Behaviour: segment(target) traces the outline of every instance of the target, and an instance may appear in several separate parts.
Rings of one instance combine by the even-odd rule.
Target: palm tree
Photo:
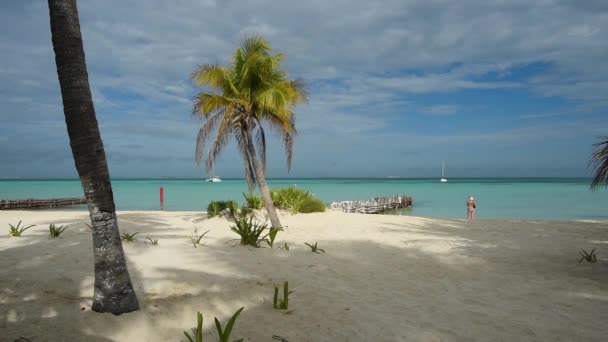
[[[213,169],[213,164],[233,136],[236,140],[239,151],[243,158],[246,179],[250,192],[257,183],[268,211],[272,227],[279,228],[281,224],[274,208],[265,178],[266,154],[266,135],[262,122],[281,136],[286,151],[288,171],[290,169],[293,150],[293,139],[296,133],[294,106],[307,100],[307,93],[304,84],[298,80],[289,80],[286,73],[281,67],[284,54],[271,54],[270,43],[257,34],[243,39],[241,46],[236,51],[230,66],[206,65],[201,66],[191,75],[197,86],[207,86],[212,92],[202,92],[194,97],[193,115],[202,118],[204,122],[198,133],[195,156],[198,165],[202,161],[205,145],[215,131],[215,137],[210,146],[206,160],[206,169],[208,173]]]
[[[92,223],[94,252],[94,269],[95,273],[93,310],[97,312],[109,312],[117,315],[123,313],[139,310],[138,302],[129,275],[119,233],[109,173],[105,153],[98,126],[90,90],[77,8],[76,0],[48,0],[53,47],[62,97],[65,117],[72,152],[87,202]]]
[[[594,172],[591,184],[591,189],[593,190],[600,186],[608,186],[608,136],[604,136],[602,141],[594,145],[595,149],[593,153],[591,162],[594,167]]]

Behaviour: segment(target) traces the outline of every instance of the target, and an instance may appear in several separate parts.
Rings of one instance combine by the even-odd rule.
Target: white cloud
[[[425,114],[448,115],[464,108],[452,101],[421,105],[415,103],[415,96],[442,95],[469,89],[503,90],[508,89],[528,90],[535,94],[573,102],[576,107],[563,109],[570,114],[579,110],[606,110],[608,87],[608,2],[602,0],[578,2],[551,0],[538,1],[518,0],[492,2],[476,0],[442,1],[387,0],[381,1],[243,1],[157,0],[105,1],[79,0],[79,8],[91,85],[104,136],[117,142],[132,139],[146,149],[161,148],[152,141],[162,134],[176,147],[162,146],[170,154],[190,155],[196,123],[190,120],[190,100],[194,90],[188,77],[198,63],[227,63],[242,34],[256,31],[265,34],[277,50],[287,52],[286,66],[292,76],[303,78],[312,85],[311,103],[298,109],[298,127],[306,144],[328,144],[339,137],[341,142],[349,135],[371,135],[380,130],[392,127],[396,119],[418,109]],[[49,33],[48,10],[44,1],[5,1],[0,4],[0,66],[0,123],[8,130],[36,130],[38,136],[26,136],[22,139],[56,138],[62,134],[61,125],[52,131],[47,129],[49,121],[63,123],[61,103]],[[546,67],[531,70],[534,75],[515,75],[513,71],[536,63]],[[488,140],[505,138],[509,137],[495,132],[487,135]],[[486,134],[479,134],[476,139],[483,140]]]

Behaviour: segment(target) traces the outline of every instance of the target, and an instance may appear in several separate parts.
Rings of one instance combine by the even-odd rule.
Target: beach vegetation
[[[57,226],[54,224],[50,224],[49,227],[49,238],[56,238],[60,236],[68,227],[66,226],[60,225],[62,226]]]
[[[269,225],[255,222],[253,216],[248,217],[240,217],[235,220],[235,226],[230,226],[231,230],[239,235],[241,245],[247,245],[259,248],[261,243],[265,241],[269,243],[267,239],[268,234],[262,235],[267,229]]]
[[[215,323],[216,330],[218,334],[220,342],[229,342],[230,334],[231,334],[237,319],[241,312],[243,311],[244,307],[242,307],[234,313],[232,317],[229,320],[224,330],[217,317],[214,319]],[[201,312],[197,312],[197,324],[196,328],[191,329],[192,337],[187,331],[183,331],[183,333],[188,339],[189,342],[203,342],[202,328],[203,320],[203,316]],[[233,342],[240,342],[244,340],[242,338],[238,340],[234,340]]]
[[[282,250],[289,251],[289,246],[287,242],[283,242],[285,243],[281,246],[278,246],[278,248]]]
[[[183,331],[184,335],[187,337],[190,342],[203,342],[202,331],[203,317],[201,312],[197,312],[197,327],[192,329],[193,336],[189,336],[191,335],[186,331]]]
[[[283,231],[283,228],[279,228],[271,227],[269,230],[267,238],[265,240],[271,248],[273,248],[275,239],[279,231]]]
[[[153,245],[158,245],[158,238],[152,238],[147,236],[146,238],[148,241],[149,242]]]
[[[290,187],[271,189],[271,197],[274,205],[280,209],[287,210],[292,214],[301,213],[321,212],[325,211],[325,204],[307,191],[298,188],[294,186],[288,186]]]
[[[326,209],[326,205],[319,199],[318,199],[311,196],[306,198],[305,198],[303,202],[301,204],[299,209],[299,213],[305,213],[324,212]]]
[[[196,246],[201,244],[201,241],[207,233],[209,233],[210,230],[208,230],[202,234],[200,236],[198,233],[198,228],[195,228],[192,236],[189,237],[190,240],[194,247],[196,248],[198,247]]]
[[[248,192],[250,193],[243,193],[246,205],[249,208],[258,210],[263,208],[264,206],[264,202],[262,197],[252,192]]]
[[[229,342],[230,335],[238,317],[244,308],[245,307],[242,307],[238,310],[237,310],[229,320],[224,330],[223,328],[222,330],[222,326],[217,318],[218,317],[214,318],[216,329],[217,330],[220,342]],[[243,341],[241,339],[234,342],[241,341]]]
[[[17,224],[16,226],[9,224],[9,235],[15,237],[21,237],[22,235],[26,230],[31,228],[35,226],[36,225],[23,226],[21,225],[22,221],[20,220]]]
[[[314,245],[309,243],[306,243],[304,244],[311,248],[311,252],[314,253],[325,253],[325,250],[318,248],[318,242],[315,242]]]
[[[244,38],[235,53],[229,66],[222,66],[215,64],[207,64],[200,66],[192,73],[192,78],[197,86],[211,90],[198,93],[194,99],[192,115],[203,119],[203,124],[198,133],[196,143],[196,162],[200,164],[206,149],[206,141],[212,141],[205,159],[207,174],[212,171],[215,162],[233,137],[236,141],[236,146],[243,159],[246,182],[250,192],[258,185],[273,228],[280,228],[281,224],[272,201],[265,177],[266,159],[266,126],[278,134],[285,148],[288,170],[290,169],[293,151],[293,139],[296,133],[294,106],[307,100],[307,92],[303,81],[289,79],[281,64],[284,58],[283,53],[273,53],[269,42],[259,35],[251,35]]]
[[[605,136],[600,139],[603,140],[594,145],[595,148],[592,155],[591,163],[593,167],[593,173],[591,185],[592,190],[596,189],[601,186],[608,186],[608,136]]]
[[[140,232],[136,232],[132,234],[126,233],[121,234],[121,240],[127,242],[133,242],[138,240],[134,237]]]
[[[239,207],[237,202],[233,200],[228,200],[224,201],[211,201],[208,206],[207,213],[209,218],[214,217],[220,214],[227,209],[231,217],[235,217],[238,213]]]
[[[289,286],[288,281],[285,281],[283,285],[283,297],[281,300],[279,297],[279,286],[275,284],[273,284],[274,291],[273,302],[273,308],[279,310],[288,310],[289,308],[289,295],[294,292],[293,291],[289,291]]]
[[[595,253],[595,249],[593,249],[589,252],[583,249],[582,248],[580,252],[579,250],[579,254],[581,255],[581,259],[579,260],[579,264],[580,263],[584,260],[590,263],[595,263],[597,262],[597,258]]]

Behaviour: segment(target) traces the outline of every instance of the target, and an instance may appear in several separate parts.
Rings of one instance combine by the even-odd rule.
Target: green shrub
[[[240,237],[240,245],[249,245],[255,247],[260,247],[260,243],[267,240],[266,238],[269,234],[262,236],[262,235],[267,228],[267,224],[260,224],[253,222],[254,218],[252,217],[242,217],[235,220],[235,226],[230,227],[233,232],[237,233]]]
[[[219,215],[224,209],[229,209],[231,217],[235,217],[238,212],[238,207],[239,207],[237,202],[233,200],[229,200],[227,201],[214,201],[210,202],[207,209],[207,213],[209,218]]]
[[[326,205],[320,200],[316,198],[312,197],[309,197],[304,200],[305,201],[301,204],[299,213],[303,213],[324,212],[326,209]]]
[[[9,235],[15,237],[21,237],[22,233],[31,228],[35,226],[36,225],[25,226],[21,226],[21,221],[22,223],[21,219],[16,226],[14,226],[11,224],[9,224]]]
[[[308,213],[312,212],[325,211],[325,205],[313,196],[307,191],[298,188],[294,186],[290,186],[285,188],[271,189],[271,197],[274,205],[278,208],[289,211],[294,214],[297,213]]]
[[[57,226],[54,224],[50,224],[49,227],[49,238],[56,238],[60,236],[68,227],[64,227],[63,225],[59,226]]]
[[[243,194],[245,201],[247,207],[253,209],[262,209],[265,205],[262,197],[256,194],[252,193],[243,193]]]
[[[139,232],[135,232],[137,233],[131,234],[125,233],[121,234],[121,240],[122,240],[126,242],[132,242],[137,240],[135,237],[135,235],[139,234]]]

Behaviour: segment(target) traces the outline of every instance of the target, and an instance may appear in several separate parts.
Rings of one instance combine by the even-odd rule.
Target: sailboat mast
[[[445,178],[444,175],[445,162],[443,160],[442,162],[442,178]]]

